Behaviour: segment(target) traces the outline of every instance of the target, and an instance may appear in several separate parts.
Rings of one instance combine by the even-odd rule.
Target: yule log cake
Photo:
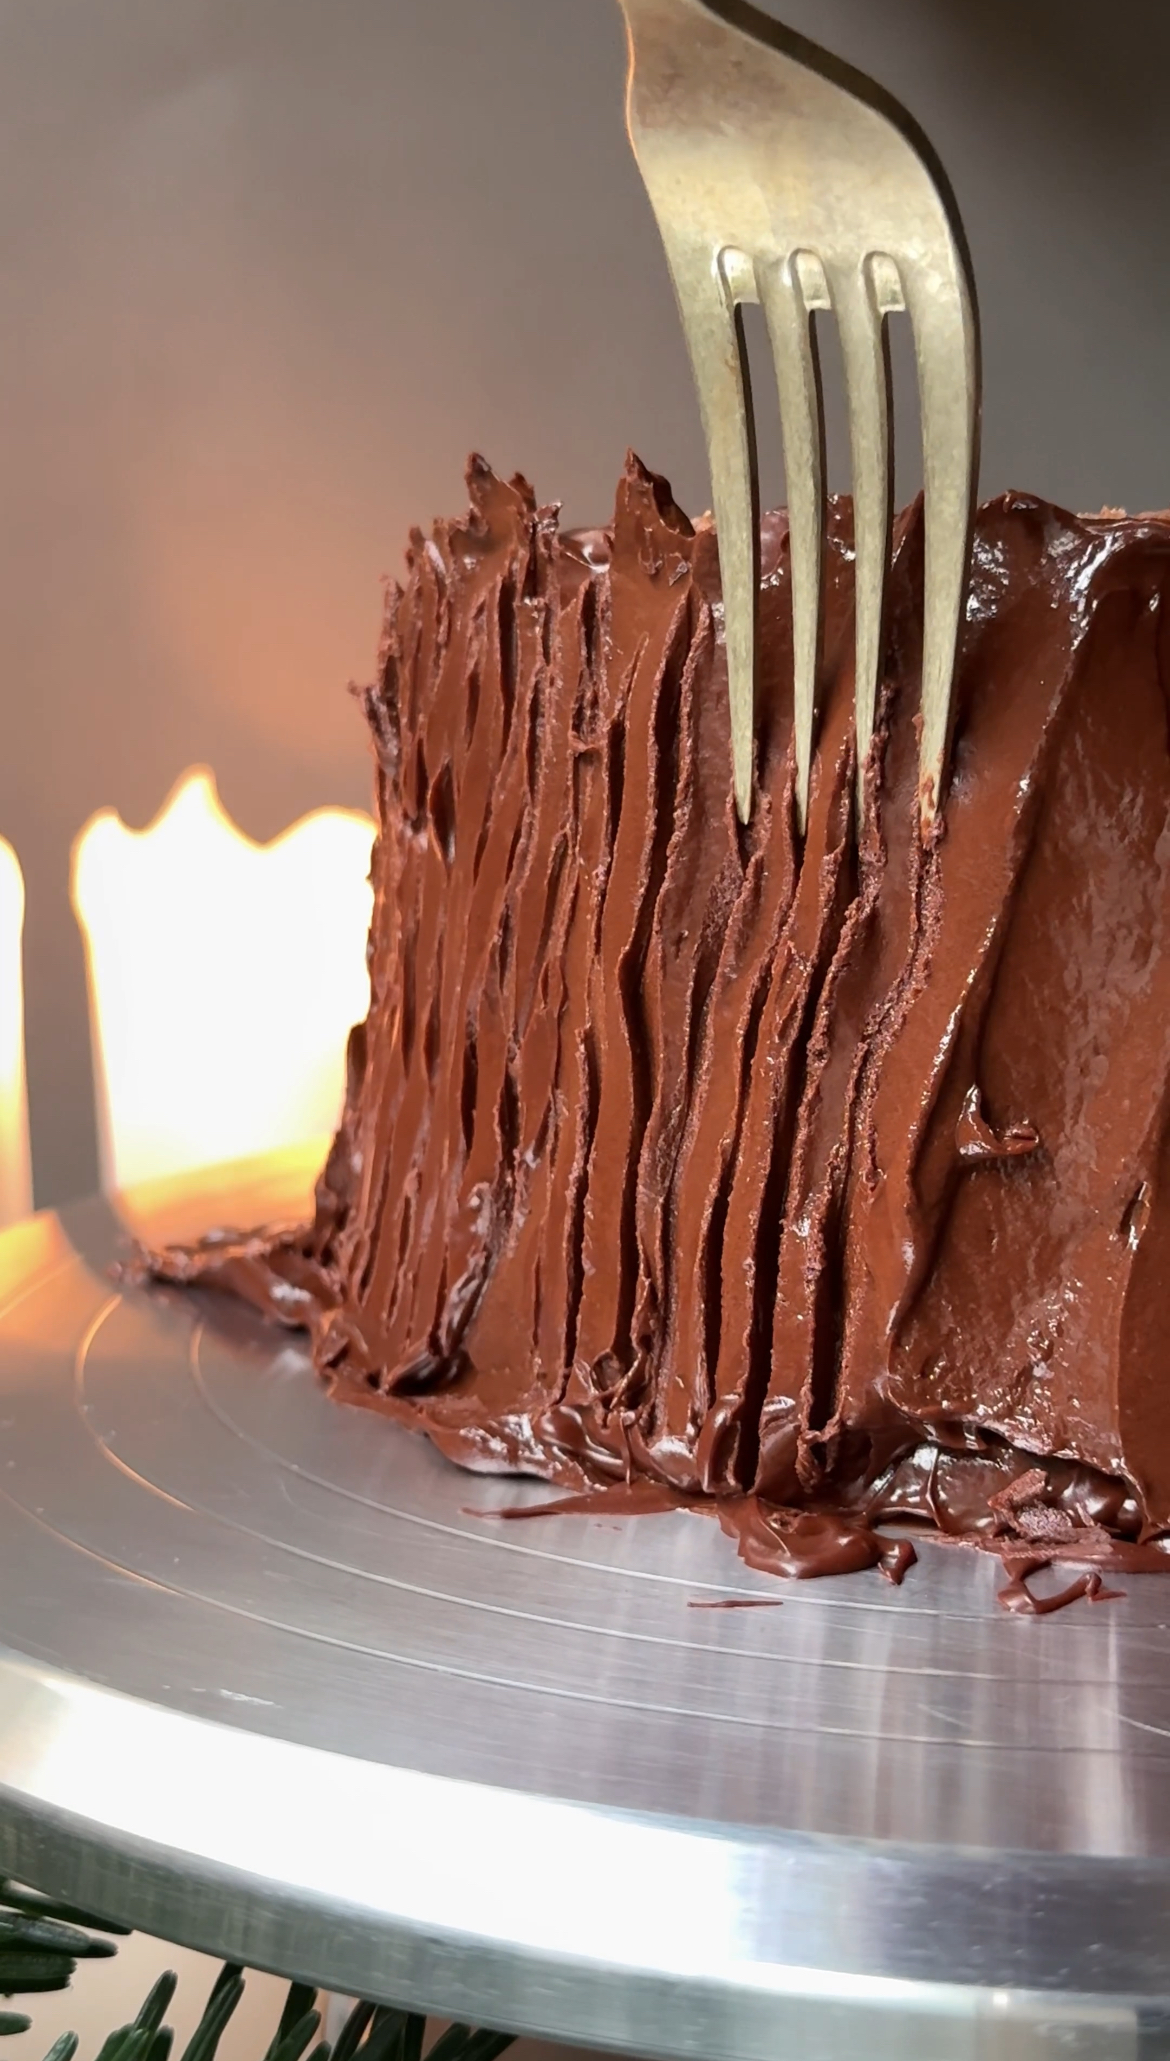
[[[413,535],[405,587],[390,594],[377,680],[362,697],[374,745],[378,813],[369,1018],[352,1033],[346,1110],[305,1227],[210,1235],[198,1249],[140,1256],[140,1271],[232,1289],[312,1334],[314,1361],[335,1395],[416,1425],[465,1467],[519,1472],[644,1508],[658,1500],[710,1504],[753,1563],[799,1574],[879,1563],[898,1576],[913,1551],[874,1526],[905,1518],[997,1548],[1017,1570],[1047,1559],[1158,1566],[1170,1520],[1170,743],[1170,516],[1079,518],[1020,494],[979,509],[944,822],[924,848],[915,809],[923,547],[918,506],[896,522],[887,657],[859,831],[854,816],[850,507],[830,509],[824,680],[806,838],[794,831],[788,536],[783,513],[764,519],[755,803],[746,830],[733,816],[716,535],[679,511],[665,482],[629,461],[610,530],[566,533],[520,478],[506,484],[475,460],[468,517]]]

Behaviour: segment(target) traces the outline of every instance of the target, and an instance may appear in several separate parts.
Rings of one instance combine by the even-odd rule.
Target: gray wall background
[[[38,1201],[56,1201],[94,1184],[95,1164],[81,950],[67,905],[68,845],[86,815],[106,802],[141,826],[188,763],[210,761],[232,814],[258,838],[325,800],[363,805],[369,790],[364,740],[344,683],[370,674],[380,618],[379,576],[396,569],[409,524],[461,508],[465,453],[479,447],[501,469],[523,468],[573,523],[605,519],[626,445],[671,475],[683,504],[702,509],[708,492],[692,393],[655,232],[623,137],[621,28],[614,0],[0,0],[0,823],[26,868],[29,1067]],[[1022,484],[1081,507],[1170,502],[1170,414],[1167,407],[1170,10],[1153,0],[786,0],[785,18],[880,77],[919,115],[948,165],[967,221],[982,297],[986,354],[984,491]],[[311,938],[289,988],[313,974]]]

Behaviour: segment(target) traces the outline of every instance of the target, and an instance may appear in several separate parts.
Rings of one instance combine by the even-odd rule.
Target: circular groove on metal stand
[[[1170,1992],[1170,1580],[1126,1577],[1124,1601],[1029,1622],[996,1609],[997,1565],[977,1555],[926,1547],[900,1592],[874,1574],[783,1586],[744,1570],[715,1524],[696,1517],[494,1519],[490,1512],[545,1490],[456,1472],[421,1439],[327,1400],[300,1341],[222,1298],[119,1291],[107,1273],[120,1227],[97,1201],[0,1238],[0,1863],[164,1935],[349,1990],[419,2002],[489,2023],[650,2052],[771,2058],[780,2036],[816,2053],[973,2054],[1011,2022],[1016,2042],[1132,2054]],[[780,1608],[694,1609],[692,1604],[750,1597]]]

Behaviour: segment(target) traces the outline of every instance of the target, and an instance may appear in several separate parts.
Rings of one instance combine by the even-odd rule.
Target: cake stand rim
[[[265,1731],[241,1717],[157,1703],[79,1669],[69,1673],[29,1648],[0,1644],[0,1866],[111,1918],[274,1972],[539,2035],[634,2052],[771,2061],[781,2032],[826,2061],[853,2061],[863,2036],[879,2061],[908,2053],[958,2061],[997,2024],[1028,2025],[1041,2044],[1073,2026],[1132,2027],[1138,2008],[1170,2017],[1170,1854],[920,1844],[579,1800],[357,1755]],[[159,1838],[164,1797],[144,1792],[141,1777],[153,1758],[159,1769],[182,1764],[192,1796],[215,1795],[215,1769],[234,1762],[236,1805],[257,1804],[265,1756],[270,1834],[292,1787],[318,1831],[332,1823],[341,1843],[307,1881],[238,1823],[231,1838]],[[371,1786],[397,1839],[398,1882],[355,1896],[353,1825],[369,1840]],[[440,1828],[474,1865],[478,1918],[463,1920],[435,1873],[436,1797],[452,1806]],[[541,1833],[519,1846],[547,1870],[533,1879],[525,1924],[501,1919],[500,1854],[516,1852],[519,1821]],[[94,1813],[95,1739],[122,1737],[121,1779],[135,1775],[135,1808]],[[45,1258],[56,1228],[68,1242],[71,1213],[42,1213],[40,1260],[30,1244],[25,1286],[31,1294],[57,1275]],[[663,1925],[633,1952],[628,1925],[657,1898],[675,1901],[676,1934]],[[884,1906],[894,1913],[887,1929],[847,1927],[841,1914]],[[385,1800],[414,1791],[413,1845],[404,1857],[403,1819]],[[700,1926],[682,1905],[680,1882],[699,1899]],[[480,1827],[468,1842],[467,1795],[478,1800]],[[202,1770],[172,1748],[201,1741]],[[263,1172],[253,1161],[242,1183],[250,1197]],[[671,1865],[641,1865],[657,1844]],[[204,1198],[216,1182],[206,1175],[191,1186]],[[1000,1923],[989,1929],[985,1914],[996,1899]],[[302,1152],[291,1171],[301,1181],[308,1165]]]
[[[732,1847],[740,1858],[772,1856],[798,1875],[815,1856],[842,1874],[820,1888],[826,1908],[855,1909],[857,1896],[900,1893],[892,1870],[912,1867],[926,1849],[763,1827],[738,1827],[550,1798],[350,1757],[294,1741],[275,1742],[219,1719],[170,1710],[0,1647],[0,1862],[5,1872],[116,1921],[197,1950],[331,1989],[559,2040],[674,2057],[772,2059],[777,2035],[799,2037],[827,2061],[848,2061],[862,2032],[876,2055],[964,2055],[971,2031],[1023,2023],[1039,2041],[1097,2024],[1116,2033],[1147,2014],[1170,2016],[1170,1980],[1162,1987],[1162,1964],[1128,1968],[1125,1982],[1073,1988],[1066,1981],[1067,1941],[1043,1952],[987,1967],[982,1980],[948,1981],[881,1968],[841,1969],[830,1954],[822,1964],[753,1961],[684,1969],[681,1954],[656,1964],[615,1959],[579,1940],[525,1940],[436,1920],[433,1911],[338,1894],[183,1845],[171,1846],[136,1824],[86,1815],[68,1801],[68,1783],[36,1796],[12,1765],[11,1696],[23,1686],[29,1739],[51,1736],[57,1769],[68,1771],[67,1746],[92,1763],[93,1716],[102,1704],[112,1725],[128,1715],[208,1742],[249,1762],[252,1779],[274,1745],[290,1766],[342,1769],[352,1782],[420,1790],[413,1851],[400,1856],[399,1878],[408,1891],[426,1854],[416,1835],[434,1836],[435,1799],[466,1805],[469,1791],[500,1809],[592,1820],[595,1829]],[[1119,1887],[1165,1888],[1161,1913],[1170,1918],[1170,1859],[1136,1863],[1115,1856],[999,1854],[946,1849],[931,1858],[931,1924],[942,1917],[939,1890],[959,1894],[945,1929],[961,1931],[981,1902],[1015,1877],[1022,1909],[1075,1886],[1078,1913]],[[72,1706],[74,1737],[34,1708],[39,1694]],[[353,1823],[353,1794],[315,1800],[336,1824]],[[547,1885],[544,1904],[563,1897],[564,1879]],[[491,1876],[499,1849],[490,1839],[483,1848]],[[140,1814],[148,1817],[159,1800],[139,1793]],[[478,1849],[474,1840],[460,1849],[465,1863]]]

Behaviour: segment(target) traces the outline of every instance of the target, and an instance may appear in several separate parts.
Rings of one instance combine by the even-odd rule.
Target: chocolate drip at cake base
[[[747,829],[733,816],[716,539],[708,522],[694,530],[663,483],[630,459],[610,531],[566,535],[525,486],[472,464],[470,517],[413,537],[406,587],[391,594],[377,682],[362,696],[375,748],[378,817],[369,1019],[352,1034],[347,1104],[309,1226],[292,1233],[214,1234],[199,1249],[143,1257],[157,1276],[229,1287],[312,1333],[315,1361],[336,1395],[409,1421],[465,1466],[538,1475],[582,1493],[619,1483],[714,1509],[751,1563],[799,1573],[907,1560],[875,1525],[909,1517],[1023,1558],[1163,1564],[1154,1536],[1170,1525],[1170,1416],[1165,1383],[1170,1292],[1170,744],[1170,520],[1078,519],[1019,495],[979,510],[945,821],[924,848],[916,812],[923,524],[916,506],[896,523],[887,648],[860,832],[854,823],[850,505],[831,507],[823,684],[806,839],[794,829],[788,533],[782,514],[764,520],[755,799]]]

